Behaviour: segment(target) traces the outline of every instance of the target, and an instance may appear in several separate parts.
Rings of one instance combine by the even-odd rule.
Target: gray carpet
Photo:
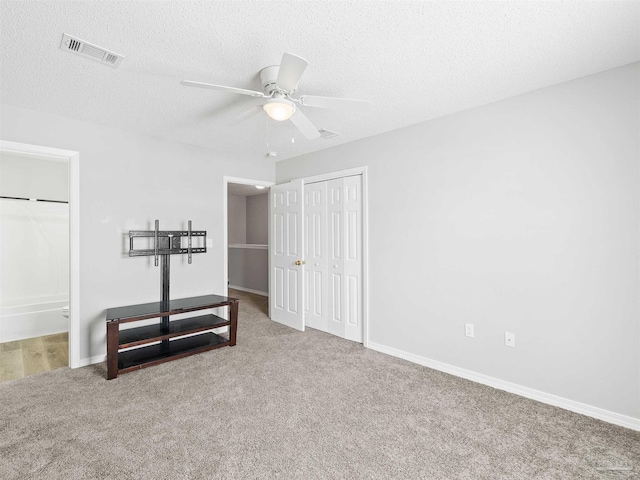
[[[5,479],[295,479],[336,478],[397,479],[575,479],[640,478],[640,434],[409,363],[317,331],[298,332],[270,321],[266,316],[266,298],[234,291],[241,300],[237,347],[224,348],[120,376],[107,383],[104,365],[58,370],[0,384],[0,478]]]

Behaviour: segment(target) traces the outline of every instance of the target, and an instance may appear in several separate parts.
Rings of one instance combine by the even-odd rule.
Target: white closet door
[[[270,254],[270,297],[271,319],[303,331],[305,325],[357,342],[362,342],[362,177],[358,175],[305,185],[299,180],[271,187],[270,198],[271,231]]]
[[[343,177],[344,234],[343,253],[343,315],[345,327],[345,333],[344,338],[359,342],[363,341],[362,328],[362,193],[361,176]]]
[[[329,293],[327,305],[329,317],[327,332],[345,338],[344,305],[344,213],[343,190],[343,178],[327,181],[327,217],[329,273],[328,282]]]
[[[304,287],[305,295],[305,324],[310,327],[324,331],[328,331],[327,299],[327,272],[328,268],[327,257],[327,222],[326,208],[327,182],[304,185],[304,191],[305,200],[304,205],[305,228],[304,237],[305,241],[304,256],[306,263],[304,267],[305,283]]]
[[[301,179],[284,184],[270,187],[270,206],[271,228],[270,255],[270,299],[271,319],[304,332],[303,263],[303,183]]]

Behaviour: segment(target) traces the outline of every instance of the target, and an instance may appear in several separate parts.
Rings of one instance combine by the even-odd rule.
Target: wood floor
[[[30,375],[68,366],[68,333],[63,333],[3,343],[0,343],[0,382],[22,378]]]

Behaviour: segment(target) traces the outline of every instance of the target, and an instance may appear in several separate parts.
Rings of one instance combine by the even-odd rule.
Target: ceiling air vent
[[[63,34],[60,49],[76,54],[83,57],[92,59],[115,68],[121,63],[124,57],[115,53],[102,48],[66,34]]]
[[[338,137],[340,135],[337,133],[332,131],[321,129],[319,131],[321,138],[326,139],[330,139]]]
[[[70,50],[75,51],[73,52],[78,52],[80,48],[81,43],[76,40],[72,39],[69,39],[68,48]]]

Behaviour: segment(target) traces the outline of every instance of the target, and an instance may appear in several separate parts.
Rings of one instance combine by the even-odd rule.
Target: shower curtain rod
[[[41,199],[34,199],[19,197],[4,196],[0,196],[0,200],[1,199],[23,200],[28,201],[46,202],[53,203],[62,203],[67,204],[70,202],[66,201],[51,200]]]

